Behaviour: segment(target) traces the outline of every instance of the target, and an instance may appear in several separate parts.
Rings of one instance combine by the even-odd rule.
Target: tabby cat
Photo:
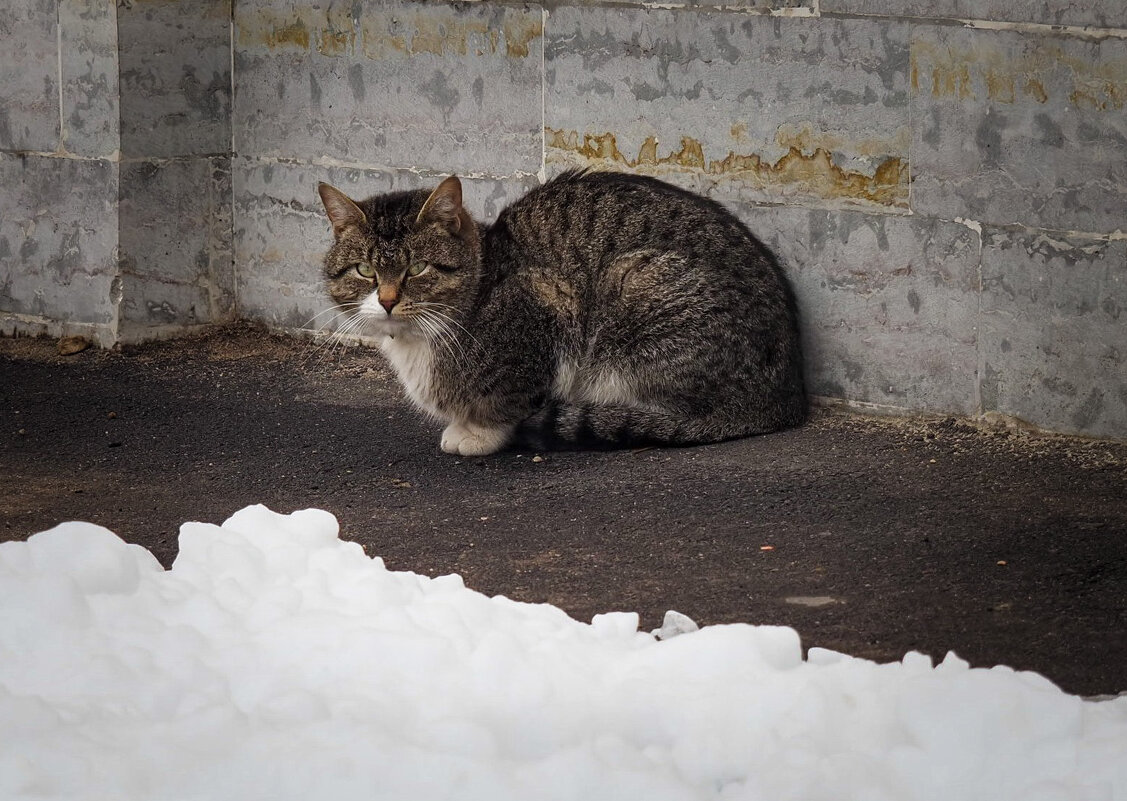
[[[323,182],[318,189],[336,237],[324,264],[331,297],[371,333],[382,335],[382,348],[413,403],[446,425],[440,440],[443,451],[467,456],[492,453],[511,444],[538,449],[658,444],[689,445],[773,431],[802,423],[807,412],[795,309],[791,291],[771,254],[735,216],[711,200],[651,178],[619,173],[570,171],[533,190],[504,210],[492,226],[476,222],[464,208],[459,178],[449,176],[432,191],[400,191],[357,202]]]

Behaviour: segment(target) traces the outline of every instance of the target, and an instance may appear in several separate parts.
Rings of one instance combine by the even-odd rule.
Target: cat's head
[[[454,317],[472,304],[480,279],[481,254],[477,226],[463,206],[459,178],[451,175],[429,194],[424,190],[391,193],[356,202],[331,185],[320,183],[318,189],[336,238],[323,263],[329,291],[335,302],[363,319],[368,333],[415,335],[431,337],[434,330],[443,328],[442,319]]]

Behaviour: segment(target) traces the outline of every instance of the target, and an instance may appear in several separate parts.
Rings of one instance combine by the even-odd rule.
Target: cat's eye
[[[425,262],[412,262],[408,267],[407,272],[408,276],[414,277],[422,274],[428,269],[429,264]]]
[[[369,263],[362,262],[356,264],[355,267],[356,272],[362,277],[369,279],[374,278],[376,274],[375,268]]]

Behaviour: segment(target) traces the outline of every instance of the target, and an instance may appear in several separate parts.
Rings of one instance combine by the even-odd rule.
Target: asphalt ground
[[[704,447],[556,453],[506,452],[486,458],[453,457],[439,451],[439,428],[411,410],[377,352],[359,347],[343,350],[237,326],[192,339],[60,356],[53,340],[0,339],[0,540],[21,539],[68,519],[92,520],[151,550],[168,567],[176,555],[178,525],[191,519],[219,523],[243,506],[261,502],[280,512],[316,506],[337,514],[342,534],[394,569],[438,575],[456,571],[476,591],[557,605],[581,621],[606,611],[637,611],[644,629],[657,628],[666,609],[677,609],[703,625],[736,622],[793,626],[805,643],[885,662],[917,649],[939,660],[951,649],[977,667],[999,664],[1040,672],[1068,691],[1088,696],[1127,691],[1127,443],[1088,441],[978,425],[952,418],[881,419],[822,409],[801,429]]]

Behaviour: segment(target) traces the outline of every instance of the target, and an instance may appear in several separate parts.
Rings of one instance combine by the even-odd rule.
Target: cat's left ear
[[[455,176],[450,176],[440,183],[427,199],[417,217],[416,225],[437,224],[442,226],[451,234],[465,238],[473,229],[472,219],[462,204],[462,191],[459,179]]]

